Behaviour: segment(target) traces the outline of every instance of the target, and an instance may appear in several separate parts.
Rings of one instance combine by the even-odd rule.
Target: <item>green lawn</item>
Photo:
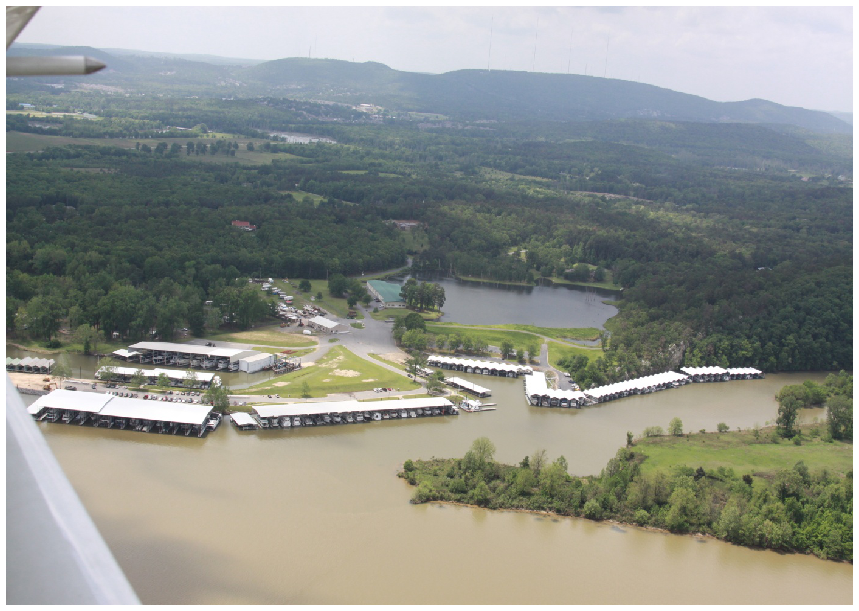
[[[539,327],[531,325],[517,324],[498,324],[494,325],[480,325],[484,329],[496,329],[516,331],[545,336],[554,339],[566,339],[590,341],[598,339],[600,331],[595,328],[557,328]],[[459,323],[447,322],[434,324],[452,327],[466,327],[469,325],[463,325]],[[464,333],[469,329],[463,329]]]
[[[405,367],[404,364],[384,358],[377,354],[369,353],[370,357],[379,361],[387,364],[401,370],[405,371]]]
[[[377,312],[371,312],[371,317],[376,320],[385,320],[389,318],[397,318],[404,317],[414,312],[415,311],[405,308],[388,308],[386,309],[381,309]],[[423,312],[416,312],[426,321],[434,321],[441,316],[441,313],[437,311],[425,311]]]
[[[636,442],[635,450],[644,453],[648,457],[642,465],[643,471],[650,472],[660,469],[669,469],[676,465],[685,465],[692,468],[702,467],[707,471],[720,467],[733,468],[736,473],[770,473],[791,467],[801,459],[812,472],[825,469],[842,475],[853,468],[852,444],[841,442],[825,443],[819,437],[811,438],[812,425],[802,426],[804,441],[799,447],[789,440],[781,440],[776,444],[769,442],[771,429],[761,429],[760,441],[756,441],[751,431],[700,434],[678,437],[667,436],[646,438]]]
[[[300,333],[290,332],[278,327],[255,329],[245,331],[219,334],[210,336],[212,340],[257,344],[274,347],[308,347],[318,343],[314,337],[306,336]]]
[[[270,394],[277,393],[283,396],[299,397],[302,393],[303,383],[308,383],[311,397],[322,397],[336,393],[346,393],[370,390],[377,387],[392,387],[402,391],[420,388],[419,384],[414,383],[403,375],[399,375],[355,355],[343,346],[333,346],[327,354],[313,365],[272,379],[242,391],[242,394]]]
[[[529,344],[535,344],[538,348],[542,343],[542,339],[530,333],[492,327],[485,327],[478,329],[440,323],[427,324],[427,332],[436,335],[448,335],[458,334],[482,339],[490,345],[500,347],[505,340],[509,340],[516,350],[527,350]]]
[[[572,354],[587,356],[590,359],[595,359],[603,355],[602,349],[598,347],[592,348],[565,345],[554,341],[548,342],[549,364],[559,369],[558,364],[559,360]]]

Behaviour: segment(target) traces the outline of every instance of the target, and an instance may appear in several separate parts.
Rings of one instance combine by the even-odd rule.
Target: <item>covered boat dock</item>
[[[522,365],[508,363],[451,357],[438,355],[430,355],[427,360],[428,365],[439,367],[443,369],[486,375],[491,375],[505,377],[517,377],[521,374],[527,374],[533,371],[531,367]]]
[[[46,359],[30,357],[25,357],[20,359],[8,357],[6,359],[6,367],[7,371],[15,372],[45,374],[50,374],[55,363],[54,359]]]
[[[491,390],[457,377],[451,377],[444,380],[445,383],[457,389],[463,390],[479,397],[486,397],[491,395]]]
[[[692,382],[708,382],[727,381],[731,379],[729,372],[725,369],[720,367],[711,366],[707,367],[686,367],[679,369],[690,378]]]
[[[215,428],[208,424],[219,419],[210,416],[213,407],[206,405],[163,403],[99,393],[79,392],[56,390],[41,397],[28,407],[29,412],[36,420],[102,428],[114,428],[146,432],[202,437]]]
[[[249,368],[250,359],[260,354],[258,351],[189,344],[184,344],[165,342],[140,342],[130,346],[128,350],[118,350],[114,354],[130,362],[136,362],[158,366],[188,367],[196,369],[214,369],[226,371],[257,371]],[[262,366],[273,366],[273,356],[269,355],[272,362]]]
[[[124,383],[128,383],[139,370],[146,380],[146,384],[154,385],[161,374],[166,375],[173,387],[185,386],[190,374],[193,374],[194,382],[191,387],[205,389],[212,385],[219,386],[222,382],[217,374],[209,372],[187,371],[179,371],[159,368],[151,369],[144,369],[136,367],[112,367],[102,366],[95,374],[96,379],[104,379],[104,375],[109,369],[118,380]]]
[[[362,422],[437,416],[458,414],[457,408],[449,400],[442,398],[415,398],[391,400],[359,402],[355,400],[324,402],[293,403],[259,406],[253,406],[256,420],[261,428],[292,428],[306,426],[315,426],[358,423]]]
[[[531,374],[525,375],[523,381],[525,389],[526,398],[530,405],[546,407],[580,407],[587,402],[587,397],[580,391],[549,389],[546,378],[545,373],[541,372],[534,372]]]

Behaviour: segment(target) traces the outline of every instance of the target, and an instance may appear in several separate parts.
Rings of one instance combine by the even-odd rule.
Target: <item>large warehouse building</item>
[[[225,371],[245,371],[251,373],[273,366],[275,361],[274,355],[251,350],[161,342],[140,342],[130,346],[128,350],[118,350],[113,354],[130,362],[138,362],[142,364],[162,365],[188,368],[215,369]]]

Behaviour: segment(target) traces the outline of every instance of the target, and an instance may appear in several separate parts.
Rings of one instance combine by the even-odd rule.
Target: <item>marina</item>
[[[45,359],[41,358],[25,357],[21,359],[8,357],[6,359],[6,367],[7,371],[14,372],[42,374],[50,374],[55,363],[54,359]]]
[[[214,373],[191,371],[178,371],[167,369],[144,369],[119,366],[115,367],[101,367],[95,374],[95,379],[106,380],[111,376],[116,380],[127,384],[139,372],[143,375],[146,384],[154,385],[162,374],[166,376],[170,382],[171,386],[187,386],[189,382],[192,388],[206,389],[213,384],[217,386],[221,384],[219,376]]]
[[[99,393],[75,392],[59,389],[40,397],[28,407],[28,412],[38,421],[111,429],[130,430],[142,432],[201,437],[216,429],[220,421],[220,414],[213,413],[210,405],[182,404],[156,402]]]
[[[490,389],[478,385],[458,377],[445,378],[444,382],[450,386],[459,390],[462,390],[478,397],[486,397],[491,395]]]

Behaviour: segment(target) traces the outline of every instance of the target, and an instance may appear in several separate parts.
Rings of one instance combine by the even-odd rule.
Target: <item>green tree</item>
[[[193,388],[198,382],[198,377],[195,371],[191,370],[188,370],[183,381],[185,387],[189,389]]]
[[[138,388],[143,387],[146,381],[146,378],[143,371],[141,369],[137,369],[132,376],[130,383],[134,386]]]
[[[496,451],[496,448],[492,441],[486,437],[481,437],[474,440],[470,450],[474,455],[478,462],[482,464],[489,462],[492,460]]]
[[[513,354],[514,348],[513,342],[507,339],[504,339],[501,344],[500,351],[501,349],[501,357],[504,359],[508,359]]]
[[[59,386],[62,386],[64,380],[70,378],[72,375],[71,368],[68,360],[68,356],[64,353],[61,353],[54,364],[51,372],[53,377],[59,380]]]
[[[836,395],[829,397],[826,403],[827,411],[827,424],[829,432],[833,439],[848,441],[852,441],[852,399],[842,395]]]
[[[729,432],[730,428],[726,423],[722,422],[721,422],[717,425],[717,429],[719,433],[724,433]]]
[[[84,324],[85,325],[79,325],[75,331],[75,339],[83,344],[84,348],[84,354],[88,354],[91,352],[98,352],[98,346],[103,339],[103,332],[93,326]],[[86,350],[87,346],[91,350]]]
[[[312,290],[312,285],[308,279],[302,279],[299,283],[298,287],[301,292],[308,293]]]
[[[223,412],[230,406],[229,393],[229,388],[222,384],[218,385],[212,384],[207,389],[203,396],[205,402],[212,404],[214,410]]]
[[[792,438],[796,433],[796,428],[795,426],[799,408],[803,406],[801,402],[795,395],[789,394],[781,397],[779,400],[778,414],[776,419],[777,431],[780,436],[786,438]]]
[[[301,396],[304,398],[310,398],[311,396],[311,390],[309,385],[307,381],[303,381],[301,388]]]
[[[170,379],[166,373],[160,373],[157,378],[156,382],[156,386],[159,391],[163,393],[169,389],[171,385]]]
[[[422,316],[415,312],[411,312],[404,317],[403,323],[407,330],[412,330],[416,329],[425,332],[426,330],[426,324]]]
[[[678,417],[674,417],[670,422],[668,428],[669,434],[676,436],[681,436],[683,433],[683,427],[682,420]]]

